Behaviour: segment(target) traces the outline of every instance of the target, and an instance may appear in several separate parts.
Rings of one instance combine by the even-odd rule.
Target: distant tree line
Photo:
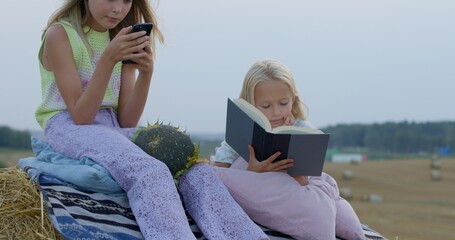
[[[0,126],[0,148],[5,148],[26,149],[30,149],[31,147],[31,136],[30,132],[26,131],[22,131],[14,130],[8,127],[4,126]]]
[[[455,121],[433,122],[418,123],[414,122],[402,121],[404,122],[391,122],[371,124],[340,124],[323,128],[322,130],[330,134],[329,148],[337,148],[342,149],[351,148],[362,149],[371,152],[378,152],[396,154],[413,154],[421,152],[434,153],[440,148],[450,148],[453,152],[455,149]],[[5,126],[0,126],[0,148],[30,149],[31,143],[31,133],[27,131],[18,131]],[[198,139],[193,139],[195,143],[200,144],[201,155],[208,157],[213,154],[215,149],[223,139],[208,140]]]
[[[455,122],[443,121],[445,122],[431,122],[419,123],[404,121],[402,122],[388,122],[381,124],[341,124],[324,128],[323,131],[331,134],[329,143],[329,147],[334,148],[359,148],[377,152],[383,152],[395,154],[412,154],[421,152],[434,153],[440,148],[446,148],[455,149]]]

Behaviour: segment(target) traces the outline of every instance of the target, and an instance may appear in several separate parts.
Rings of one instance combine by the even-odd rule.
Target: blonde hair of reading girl
[[[295,178],[282,171],[292,165],[292,159],[273,162],[281,153],[276,153],[261,162],[255,159],[254,150],[250,145],[250,156],[247,162],[238,155],[224,140],[211,158],[214,163],[214,168],[229,190],[231,194],[253,220],[260,224],[289,235],[297,239],[333,239],[337,236],[347,239],[365,239],[359,219],[350,205],[346,200],[340,197],[336,181],[332,177],[325,173],[320,176],[306,178],[302,176]],[[274,128],[283,125],[290,125],[312,127],[305,119],[304,109],[305,105],[300,99],[293,76],[288,68],[280,62],[275,60],[259,60],[251,66],[245,77],[240,97],[249,102],[265,114]]]
[[[179,194],[170,171],[164,163],[146,153],[130,140],[138,129],[137,125],[145,106],[154,68],[154,39],[164,40],[157,24],[155,13],[147,0],[68,0],[51,17],[43,35],[43,42],[39,53],[43,100],[36,112],[36,119],[45,130],[46,139],[54,150],[74,159],[89,157],[108,170],[120,187],[126,192],[131,208],[141,232],[146,239],[196,239],[189,225]],[[179,179],[179,188],[185,205],[204,235],[210,239],[266,239],[266,235],[245,213],[229,194],[225,187],[208,164],[199,163],[194,165],[188,172]],[[153,29],[150,37],[145,35],[145,31],[131,33],[132,25],[143,21],[153,23]],[[122,64],[122,60],[132,59],[133,64]]]
[[[245,77],[240,97],[244,99],[253,105],[266,115],[273,127],[284,125],[294,125],[295,118],[300,119],[303,126],[307,123],[302,121],[306,119],[304,109],[305,106],[299,97],[291,71],[285,66],[279,62],[274,60],[268,60],[266,61],[260,61],[253,65],[247,73]],[[286,169],[292,165],[293,159],[286,159],[282,161],[272,162],[280,155],[279,151],[264,161],[258,161],[255,157],[253,146],[249,146],[250,156],[248,170],[257,172],[276,171],[281,171]],[[306,185],[308,181],[306,176],[293,176],[301,185]]]

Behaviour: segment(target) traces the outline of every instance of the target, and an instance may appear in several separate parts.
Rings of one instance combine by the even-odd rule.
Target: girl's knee
[[[154,169],[154,171],[169,171],[169,169],[167,165],[163,162],[157,159],[153,158],[152,160],[151,158],[151,164],[150,168]]]
[[[328,174],[323,172],[320,178],[324,181],[331,185],[332,187],[337,188],[338,188],[336,180],[331,176]]]
[[[344,199],[340,198],[335,202],[336,206],[336,232],[337,236],[341,237],[344,239],[349,239],[356,240],[365,238],[361,225],[360,221],[354,210],[350,204]]]
[[[319,189],[310,187],[307,191],[302,192],[300,196],[294,196],[300,203],[288,211],[283,217],[286,217],[286,220],[294,224],[285,224],[289,226],[282,226],[283,229],[296,239],[335,239],[335,224],[336,210],[334,201],[329,196]],[[288,205],[292,205],[290,201]]]
[[[216,174],[215,170],[209,165],[206,163],[195,163],[195,164],[191,166],[188,170],[183,176],[205,176],[205,178],[213,178]]]
[[[336,215],[335,210],[331,205],[315,205],[311,207],[311,211],[302,212],[300,218],[304,218],[300,223],[300,225],[295,228],[293,236],[297,239],[335,239],[335,226],[336,228],[335,215]]]

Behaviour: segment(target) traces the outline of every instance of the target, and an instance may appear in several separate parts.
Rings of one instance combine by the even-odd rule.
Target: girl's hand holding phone
[[[119,31],[119,32],[111,41],[106,49],[103,53],[103,57],[110,61],[114,64],[125,59],[134,58],[140,57],[146,55],[143,49],[147,46],[149,46],[149,36],[144,35],[141,32],[131,33],[130,34],[132,27],[126,27]]]
[[[151,23],[141,23],[133,25],[132,27],[131,34],[139,33],[143,34],[137,37],[146,36],[150,36],[153,26],[153,24]],[[125,60],[122,60],[122,63],[125,64],[134,64],[137,62],[132,60],[134,60],[134,57],[132,57]],[[145,50],[144,49],[143,47],[135,52],[132,53],[134,54],[141,53],[141,50]]]
[[[102,55],[106,55],[106,58],[114,63],[121,61],[125,64],[134,64],[135,62],[131,60],[137,60],[143,58],[149,58],[146,56],[151,55],[151,50],[147,53],[146,47],[150,48],[149,35],[151,31],[151,24],[149,28],[142,27],[145,25],[143,23],[138,25],[132,26],[121,29],[117,35],[112,39],[108,47]]]
[[[152,51],[149,45],[147,45],[141,52],[146,54],[141,54],[141,57],[135,58],[134,59],[134,64],[130,64],[132,65],[138,69],[140,74],[150,74],[150,76],[153,72],[154,67],[154,63],[153,58]]]

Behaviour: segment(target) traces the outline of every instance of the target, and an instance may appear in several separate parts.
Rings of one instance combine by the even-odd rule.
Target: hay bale
[[[341,197],[347,200],[351,200],[353,196],[353,194],[351,188],[347,187],[341,187],[343,188],[339,188],[339,192]]]
[[[437,160],[439,158],[438,154],[433,154],[432,156],[432,160]]]
[[[431,170],[431,180],[434,181],[441,181],[442,177],[440,171],[438,170]]]
[[[349,170],[344,170],[343,173],[343,179],[346,180],[352,180],[354,175],[353,171],[348,169]]]
[[[350,163],[352,165],[359,165],[361,162],[362,161],[356,160],[351,160]]]
[[[54,228],[51,223],[42,202],[40,193],[35,183],[28,178],[27,174],[17,167],[13,167],[0,169],[0,239],[63,239]]]
[[[374,203],[379,203],[383,202],[383,197],[381,195],[375,194],[367,194],[369,195],[364,195],[362,198],[362,200],[367,202]]]
[[[430,168],[433,169],[439,169],[441,168],[441,164],[440,160],[436,159],[432,159],[431,161]]]

